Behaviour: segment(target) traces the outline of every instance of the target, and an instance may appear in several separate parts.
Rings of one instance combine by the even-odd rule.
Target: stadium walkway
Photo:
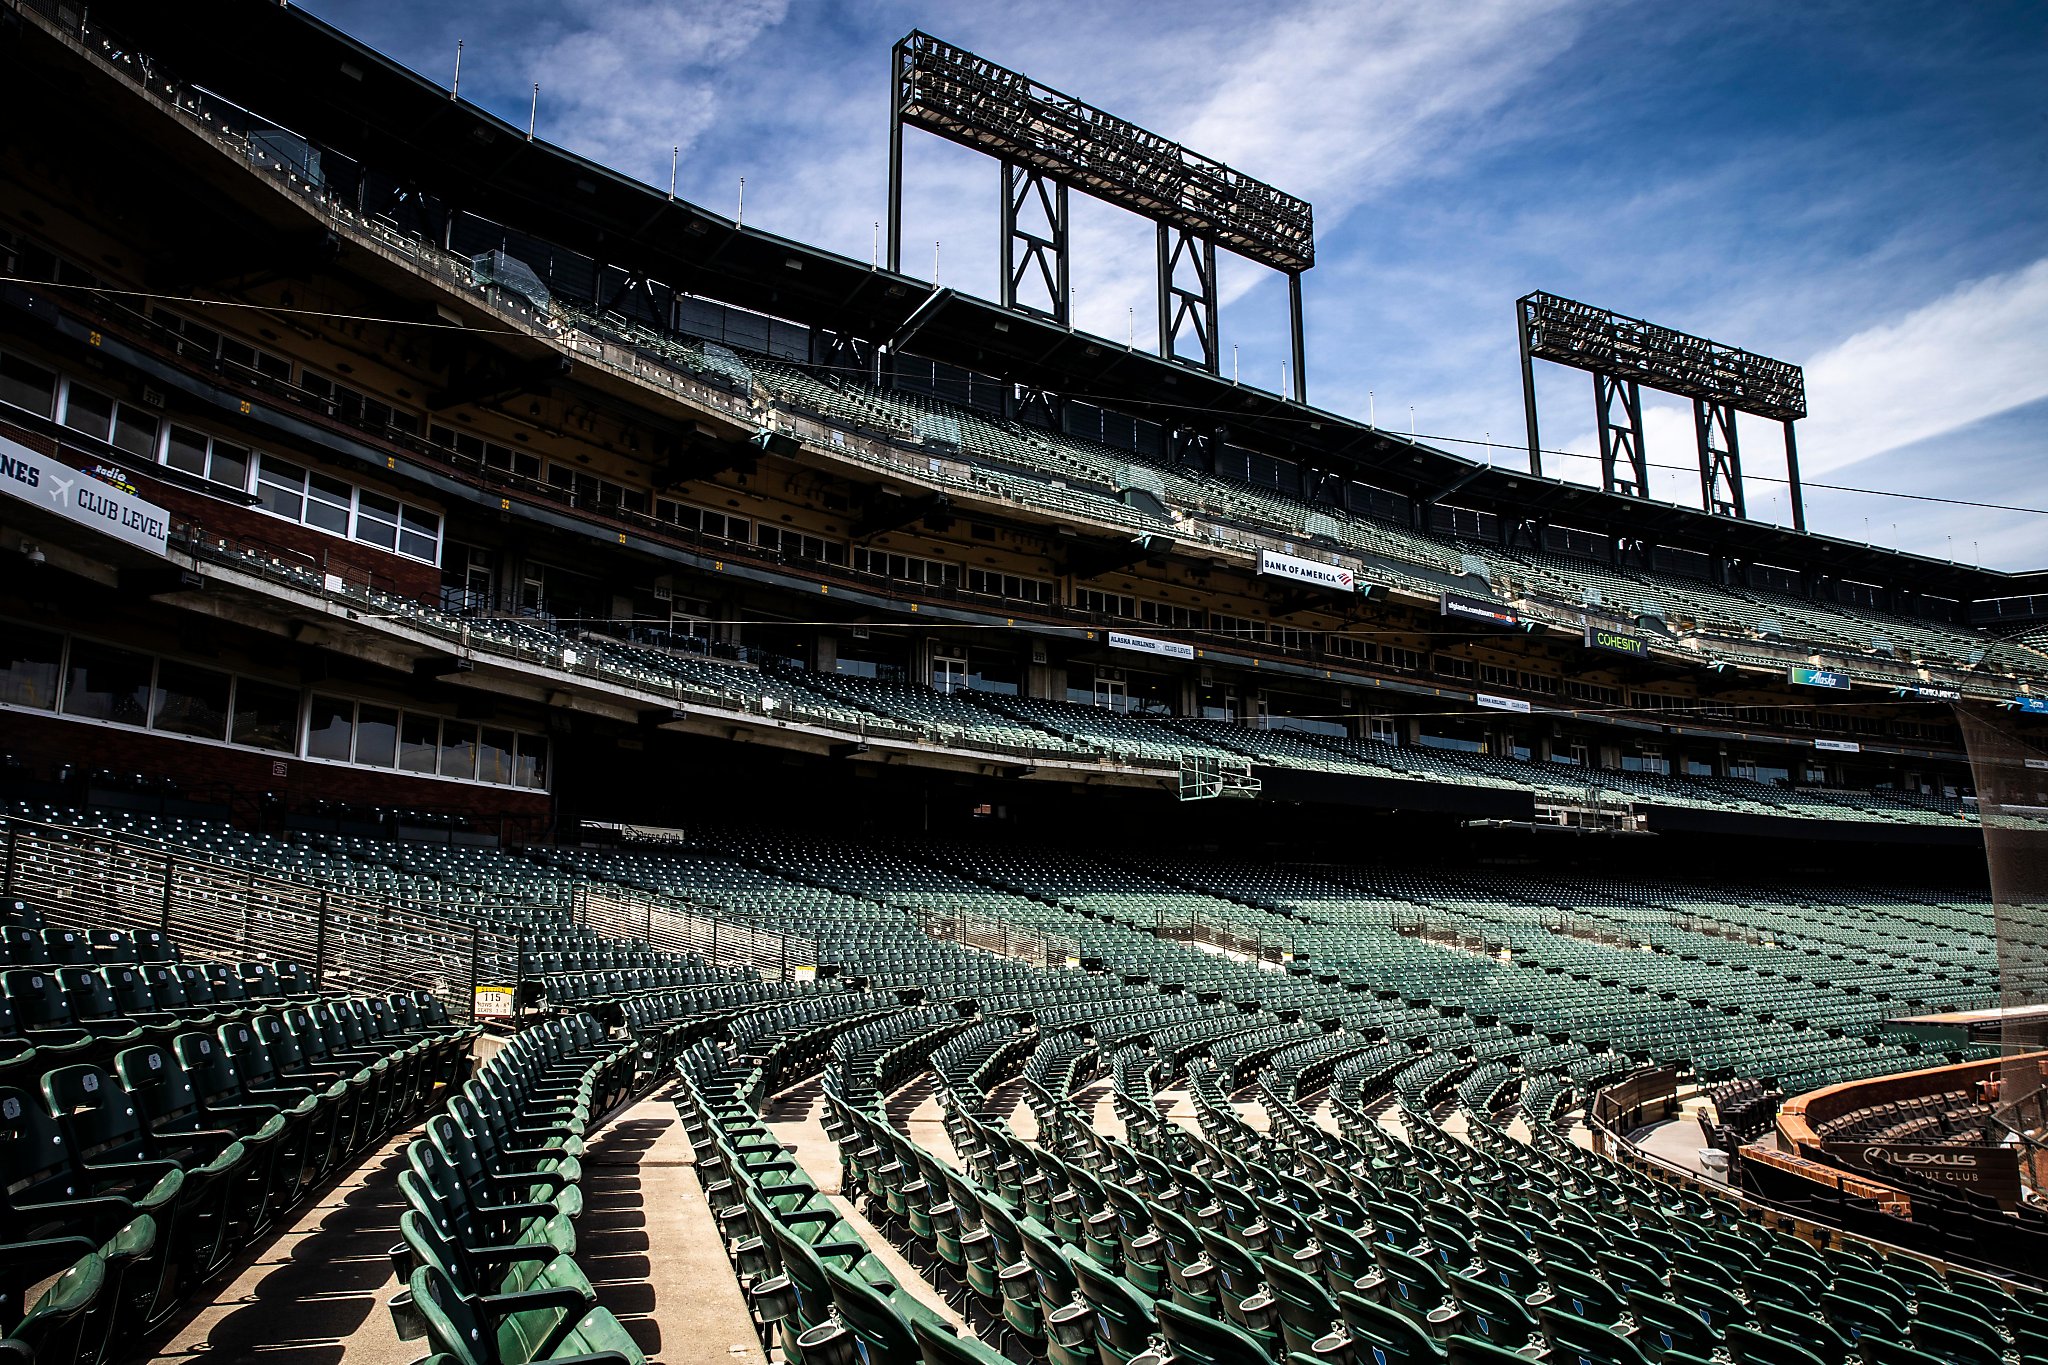
[[[620,1319],[642,1351],[668,1365],[697,1365],[714,1361],[764,1365],[766,1360],[713,1218],[692,1172],[693,1154],[666,1086],[620,1112],[589,1141],[583,1158],[585,1210],[577,1222],[577,1262],[591,1280],[600,1302]]]
[[[306,1207],[207,1303],[178,1324],[153,1358],[158,1361],[234,1365],[250,1362],[288,1360],[297,1365],[330,1365],[346,1357],[350,1365],[407,1365],[424,1354],[421,1343],[400,1342],[385,1305],[397,1288],[388,1250],[400,1240],[397,1221],[405,1203],[395,1181],[404,1164],[403,1149],[418,1129],[391,1138],[354,1172]]]
[[[840,1188],[841,1165],[836,1145],[825,1135],[821,1120],[823,1111],[822,1078],[814,1078],[770,1099],[763,1114],[776,1138],[795,1149],[795,1158],[815,1187],[829,1197],[835,1209],[855,1228],[862,1240],[899,1285],[957,1329],[967,1329],[963,1317],[903,1256],[897,1247],[856,1210]],[[943,1143],[936,1150],[950,1157],[952,1152],[928,1089],[920,1090],[924,1082],[914,1082],[887,1101],[892,1117],[900,1124],[899,1110],[913,1114],[930,1105],[932,1127],[936,1128]],[[918,1140],[931,1151],[930,1131],[921,1131]]]

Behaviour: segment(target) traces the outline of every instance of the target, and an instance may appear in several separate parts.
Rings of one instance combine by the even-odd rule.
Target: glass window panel
[[[478,726],[450,721],[443,725],[440,773],[446,777],[475,778],[477,770]]]
[[[53,416],[56,381],[54,372],[16,356],[0,354],[0,402],[27,409],[45,417]]]
[[[545,737],[522,734],[517,737],[514,781],[517,786],[539,789],[546,787],[549,779],[548,766],[548,742]]]
[[[238,678],[236,682],[231,739],[237,743],[281,752],[295,752],[297,747],[298,693],[292,688],[248,678]]]
[[[276,515],[300,522],[304,518],[305,499],[288,485],[276,483],[265,477],[259,479],[257,489],[260,505],[266,510]]]
[[[159,665],[153,712],[153,727],[160,731],[220,740],[226,738],[229,700],[229,677],[226,673],[176,661],[164,660]]]
[[[195,475],[204,475],[207,439],[203,434],[173,424],[163,459],[164,464]]]
[[[158,418],[124,403],[118,406],[113,433],[113,444],[121,450],[151,461],[156,459],[160,425]]]
[[[109,396],[75,383],[67,384],[64,422],[69,428],[102,440],[108,439],[112,429],[114,400]]]
[[[64,704],[65,714],[138,726],[146,724],[150,697],[152,661],[148,655],[93,642],[75,640],[71,648]]]
[[[363,703],[358,710],[355,762],[378,767],[392,767],[395,761],[399,717],[396,709]]]
[[[409,529],[402,529],[399,536],[398,549],[403,554],[432,563],[438,560],[436,539],[429,535],[424,535]]]
[[[212,443],[212,456],[208,476],[215,482],[241,490],[247,488],[251,453],[247,448],[229,442],[217,440]]]
[[[355,532],[355,539],[387,549],[395,548],[399,505],[395,500],[364,491],[359,494]]]
[[[403,715],[400,728],[399,767],[406,771],[432,774],[436,771],[439,743],[439,718],[407,712]]]
[[[46,710],[55,707],[63,638],[58,633],[9,625],[0,632],[0,702]]]
[[[307,480],[306,523],[320,529],[339,535],[347,535],[353,491],[348,484],[317,473],[310,473]]]
[[[513,779],[513,759],[514,737],[511,731],[484,728],[481,733],[481,743],[478,754],[477,776],[483,781],[508,785]]]
[[[306,749],[306,757],[348,761],[351,756],[354,704],[348,701],[315,695],[310,704]]]

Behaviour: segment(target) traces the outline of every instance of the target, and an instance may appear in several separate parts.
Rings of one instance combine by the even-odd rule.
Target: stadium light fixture
[[[1218,305],[1214,252],[1219,245],[1288,276],[1294,399],[1306,401],[1300,275],[1314,264],[1312,206],[1299,198],[957,46],[914,30],[893,49],[888,222],[888,268],[901,272],[903,128],[919,128],[997,159],[1001,166],[1003,265],[1000,303],[1007,308],[1038,312],[1064,327],[1071,324],[1069,187],[1152,220],[1157,228],[1161,355],[1173,359],[1185,331],[1200,353],[1189,358],[1213,375],[1221,371],[1216,332]]]
[[[1646,497],[1650,488],[1640,393],[1642,386],[1692,399],[1702,485],[1702,506],[1708,513],[1746,519],[1736,415],[1742,412],[1782,423],[1794,530],[1806,530],[1793,424],[1807,415],[1803,373],[1799,366],[1547,293],[1533,292],[1517,300],[1517,321],[1531,474],[1541,475],[1541,451],[1533,362],[1541,359],[1592,374],[1604,491]]]

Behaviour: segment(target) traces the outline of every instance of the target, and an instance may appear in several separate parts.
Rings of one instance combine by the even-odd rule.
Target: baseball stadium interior
[[[1999,1365],[2048,1359],[2048,849],[2048,582],[1750,519],[1741,459],[1798,483],[1799,368],[1546,293],[1515,300],[1523,362],[1592,372],[1605,462],[1599,487],[1544,476],[1532,385],[1528,465],[1481,462],[1315,407],[1299,312],[1314,243],[1308,204],[920,32],[895,48],[893,131],[985,150],[1004,188],[1005,297],[990,301],[903,274],[896,221],[873,263],[778,239],[537,140],[303,12],[268,0],[0,0],[0,1170],[0,1362],[243,1361],[1127,1365]],[[1079,332],[1066,317],[1068,188],[1158,220],[1162,355]],[[1226,379],[1217,332],[1217,247],[1288,276],[1295,343],[1288,394]],[[1640,388],[1688,396],[1699,418],[1700,504],[1647,498]],[[1736,413],[1783,425],[1784,449],[1736,448]]]

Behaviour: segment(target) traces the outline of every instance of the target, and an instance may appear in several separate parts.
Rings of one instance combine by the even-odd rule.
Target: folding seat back
[[[109,965],[101,968],[98,973],[107,983],[118,1013],[128,1016],[148,1015],[158,1012],[160,1007],[142,970],[132,965]]]
[[[143,963],[167,963],[175,961],[177,956],[175,946],[161,930],[138,930],[131,934],[136,953],[136,960]]]
[[[91,1193],[73,1170],[68,1143],[57,1121],[39,1097],[17,1087],[0,1087],[0,1205],[12,1210],[17,1220],[8,1227],[8,1237],[25,1241],[32,1236],[28,1206],[64,1204]],[[49,1211],[62,1223],[68,1222],[73,1215],[59,1209]]]
[[[49,928],[42,931],[43,954],[42,963],[58,966],[87,966],[93,961],[91,945],[86,936],[70,929]]]
[[[0,973],[0,990],[11,1003],[17,1027],[24,1030],[64,1029],[72,1026],[70,1010],[59,980],[54,971],[38,968],[23,968]]]
[[[180,1011],[206,1005],[206,1001],[193,1001],[186,990],[185,981],[175,964],[163,962],[152,962],[141,966],[140,971],[150,995],[159,1010]]]
[[[287,1021],[291,1014],[298,1013],[303,1022],[303,1013],[296,1011],[281,1011],[264,1014],[256,1022],[255,1029],[263,1050],[267,1054],[272,1072],[288,1084],[294,1084],[297,1077],[325,1075],[300,1045],[300,1036]]]
[[[238,973],[247,999],[254,1000],[274,1000],[282,997],[283,992],[274,964],[256,962],[239,963]]]
[[[88,940],[94,960],[99,964],[136,963],[139,959],[135,942],[127,932],[116,929],[93,929],[88,932]]]
[[[29,930],[40,930],[43,926],[43,918],[41,910],[29,901],[17,898],[11,898],[0,903],[0,926],[21,928]]]
[[[261,1089],[275,1089],[286,1083],[277,1073],[264,1040],[253,1024],[246,1022],[233,1022],[220,1027],[218,1031],[220,1049],[232,1064],[233,1073],[240,1078],[240,1088],[245,1092]]]
[[[41,1084],[45,1102],[66,1131],[76,1159],[92,1165],[148,1159],[145,1123],[131,1096],[101,1067],[89,1064],[73,1064],[44,1073]]]
[[[203,1114],[197,1090],[188,1074],[178,1062],[172,1049],[156,1044],[145,1044],[124,1050],[114,1057],[114,1070],[126,1092],[137,1106],[148,1128],[155,1133],[186,1133],[212,1127]]]
[[[250,998],[238,968],[232,963],[206,963],[201,966],[207,979],[213,1002],[219,1004],[231,1004],[245,1002]]]
[[[103,970],[87,967],[63,967],[58,969],[58,979],[71,1011],[72,1019],[81,1026],[101,1031],[117,1027],[123,1012],[114,996],[108,977]]]
[[[0,965],[25,965],[42,963],[44,950],[40,929],[19,924],[0,925]]]

